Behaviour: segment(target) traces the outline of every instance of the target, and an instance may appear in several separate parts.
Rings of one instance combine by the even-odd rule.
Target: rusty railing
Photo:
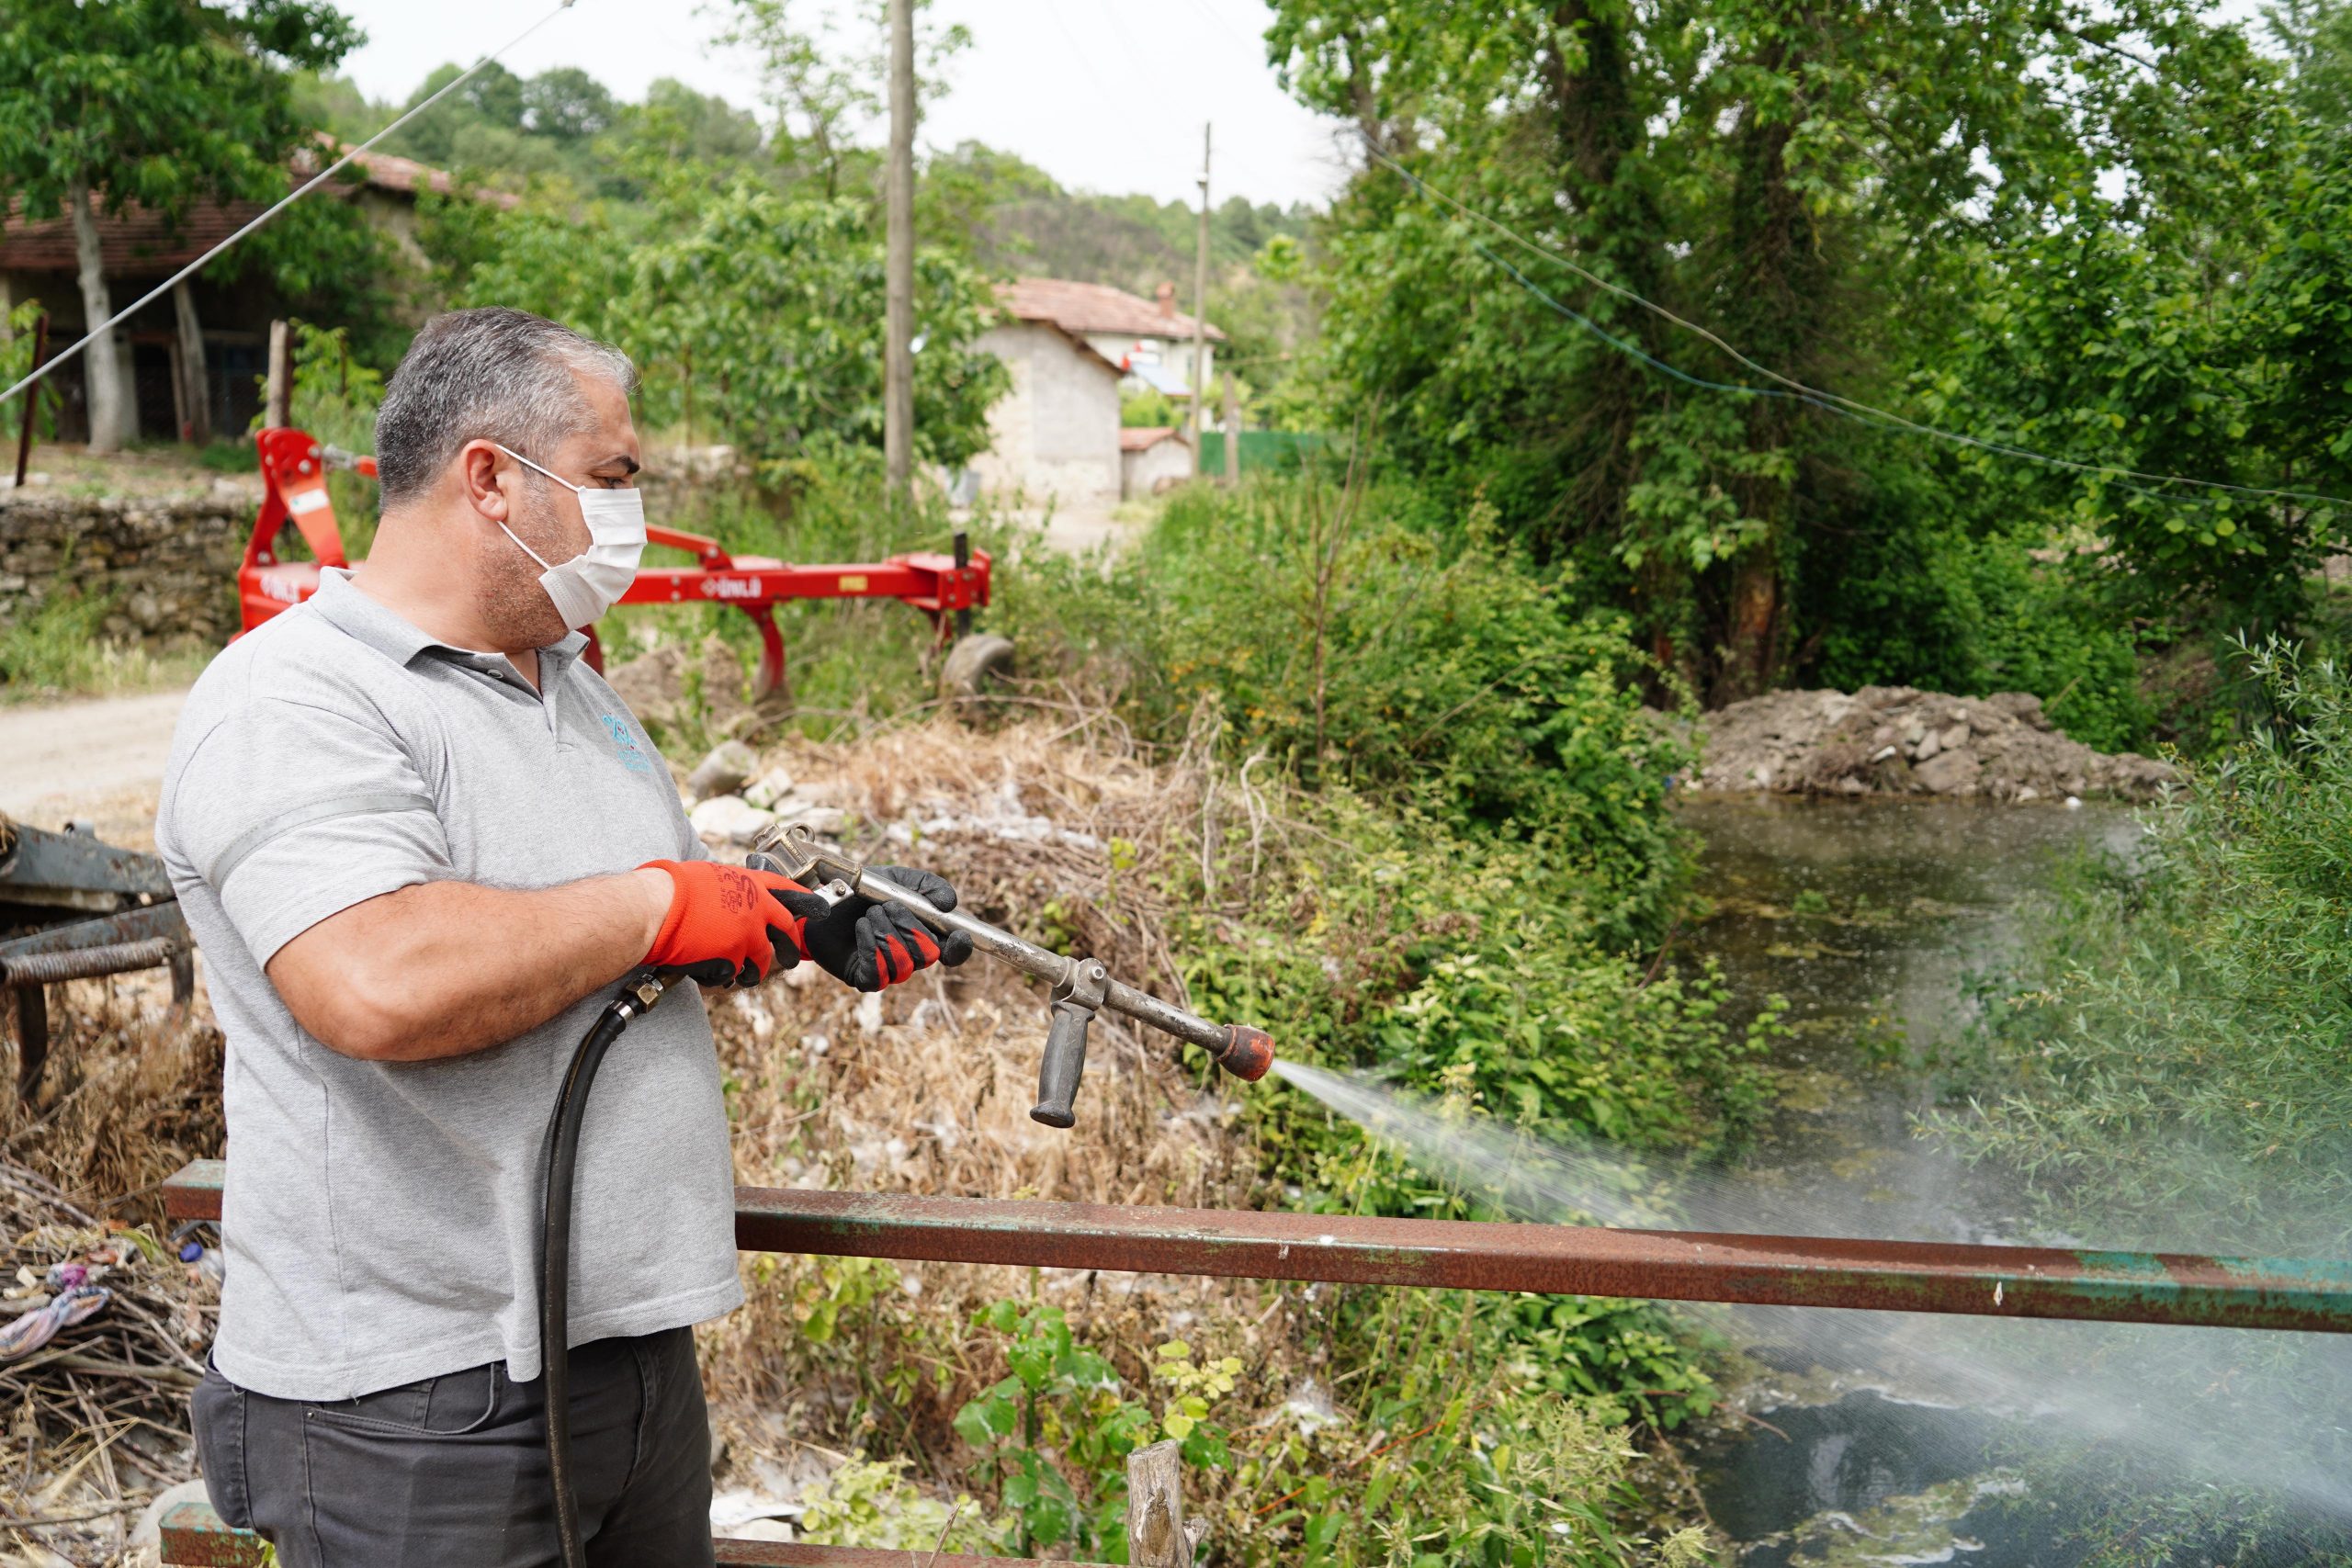
[[[2335,1333],[2352,1332],[2352,1263],[2176,1254],[1819,1238],[933,1197],[738,1187],[737,1245],[750,1250],[1142,1273],[1176,1273],[1274,1280]],[[720,1542],[720,1562],[854,1568],[906,1554],[747,1541]],[[166,1211],[175,1221],[220,1219],[223,1164],[198,1160],[164,1185]],[[166,1563],[244,1564],[257,1556],[175,1555],[173,1521],[166,1520]],[[941,1557],[940,1563],[1008,1565],[1014,1560]],[[220,1551],[183,1529],[184,1551]],[[209,1541],[228,1535],[213,1521]]]

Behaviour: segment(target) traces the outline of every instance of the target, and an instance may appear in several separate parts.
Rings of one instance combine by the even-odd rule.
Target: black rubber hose
[[[568,1301],[573,1190],[580,1130],[591,1087],[606,1051],[647,1005],[627,993],[602,1011],[576,1048],[555,1104],[547,1138],[542,1254],[540,1329],[547,1446],[561,1557],[567,1568],[584,1568],[585,1562],[569,1452]]]

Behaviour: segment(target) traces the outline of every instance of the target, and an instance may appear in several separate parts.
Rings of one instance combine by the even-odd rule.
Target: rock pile
[[[2102,754],[2057,732],[2033,694],[2007,693],[1983,698],[1958,697],[1908,688],[1873,686],[1849,694],[1828,690],[1780,692],[1736,704],[1707,716],[1700,790],[1840,795],[1920,795],[2023,801],[2101,795],[2134,799],[2153,798],[2177,773],[2168,764],[2136,754]]]

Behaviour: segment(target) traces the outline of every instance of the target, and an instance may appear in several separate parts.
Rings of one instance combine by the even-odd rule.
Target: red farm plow
[[[967,550],[959,533],[956,553],[909,552],[873,564],[795,564],[767,558],[731,555],[713,538],[653,525],[647,530],[651,545],[693,555],[691,566],[646,566],[620,603],[628,605],[716,604],[730,606],[752,617],[762,649],[752,694],[755,699],[785,692],[786,654],[773,612],[777,603],[820,599],[896,599],[931,616],[941,641],[968,626],[969,611],[989,604],[990,561],[986,552]],[[316,592],[322,569],[351,566],[327,488],[327,474],[337,468],[374,479],[375,459],[331,448],[298,428],[270,428],[255,436],[265,496],[238,572],[241,626],[245,632]],[[969,657],[950,660],[949,680],[1010,655],[1010,644],[976,637]],[[288,558],[284,540],[288,532],[300,536],[311,558]],[[601,672],[602,652],[592,627],[587,659]]]

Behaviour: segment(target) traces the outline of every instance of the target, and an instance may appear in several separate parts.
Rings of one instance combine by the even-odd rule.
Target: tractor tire
[[[940,678],[941,696],[949,705],[966,709],[981,705],[1012,678],[1014,661],[1014,644],[1001,636],[981,633],[964,637],[952,647],[943,666]]]

